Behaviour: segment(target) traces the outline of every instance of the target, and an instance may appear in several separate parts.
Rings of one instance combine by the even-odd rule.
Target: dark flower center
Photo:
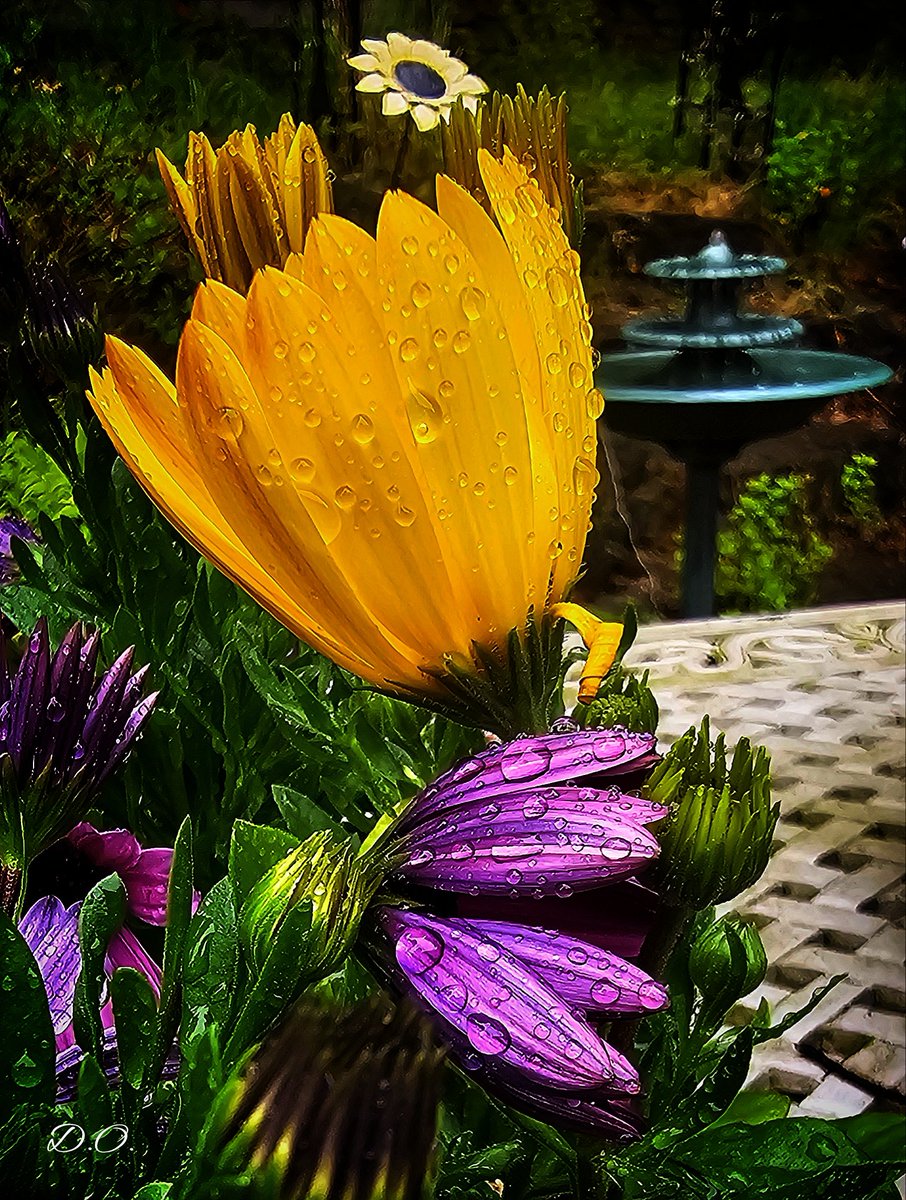
[[[36,857],[29,870],[26,903],[30,904],[43,896],[54,895],[67,907],[76,901],[83,899],[94,885],[111,873],[110,869],[98,867],[84,854],[79,851],[63,837]]]
[[[409,92],[423,99],[436,100],[444,96],[447,89],[446,81],[437,71],[421,62],[413,60],[402,60],[394,66],[394,75],[397,82]]]

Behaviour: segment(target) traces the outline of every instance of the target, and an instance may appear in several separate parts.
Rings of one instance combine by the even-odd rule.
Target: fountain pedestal
[[[622,330],[625,341],[643,348],[605,357],[595,375],[605,398],[604,422],[616,431],[657,442],[685,464],[687,472],[682,611],[687,618],[713,615],[720,471],[747,443],[797,429],[832,396],[886,382],[893,374],[885,365],[859,356],[784,346],[803,332],[795,319],[739,313],[739,295],[744,280],[780,272],[786,265],[780,258],[733,254],[719,230],[697,256],[652,261],[644,270],[651,276],[684,280],[687,284],[686,315],[629,322]]]

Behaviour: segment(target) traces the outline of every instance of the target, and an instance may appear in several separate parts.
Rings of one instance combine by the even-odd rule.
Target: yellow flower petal
[[[589,703],[594,700],[603,679],[613,664],[623,631],[623,624],[603,622],[579,605],[572,603],[558,603],[551,608],[551,615],[555,618],[563,618],[575,626],[589,651],[580,679],[578,698],[581,703]]]

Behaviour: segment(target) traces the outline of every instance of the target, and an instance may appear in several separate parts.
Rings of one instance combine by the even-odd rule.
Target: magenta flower
[[[133,649],[127,649],[98,681],[96,674],[99,637],[78,623],[69,630],[55,652],[51,651],[46,621],[42,617],[33,630],[17,668],[11,670],[7,662],[7,648],[0,638],[0,866],[12,877],[28,861],[63,835],[112,773],[122,764],[152,711],[158,693],[143,696],[146,666],[133,673]]]
[[[128,830],[100,831],[83,822],[36,860],[30,878],[31,886],[52,891],[32,904],[18,926],[38,962],[47,992],[57,1044],[58,1096],[67,1088],[83,1055],[74,1035],[73,1008],[76,983],[81,966],[78,938],[78,918],[83,898],[93,883],[115,871],[123,881],[127,900],[127,915],[155,925],[165,925],[167,896],[173,852],[170,848],[144,849]],[[112,936],[104,961],[108,979],[118,967],[132,967],[142,973],[160,997],[161,972],[130,928],[124,926]],[[106,1054],[111,1072],[115,1071],[115,1033],[112,1005],[108,998],[100,1011]],[[76,897],[67,905],[54,892]]]
[[[519,1108],[616,1139],[635,1135],[639,1124],[631,1102],[640,1085],[635,1068],[600,1036],[593,1023],[646,1015],[667,1005],[666,988],[614,951],[614,945],[639,950],[637,921],[616,917],[605,937],[567,933],[553,911],[559,906],[565,918],[574,892],[588,893],[619,881],[614,890],[647,904],[650,893],[631,878],[658,854],[658,844],[647,826],[664,818],[666,809],[621,789],[620,784],[644,774],[656,760],[653,737],[614,729],[555,733],[495,745],[447,772],[410,804],[390,836],[391,875],[399,884],[417,887],[419,903],[432,904],[425,888],[462,895],[462,900],[435,898],[433,908],[459,910],[454,916],[384,904],[375,914],[383,939],[382,965],[397,988],[422,1003],[465,1067]],[[607,892],[597,893],[597,908],[607,910]]]

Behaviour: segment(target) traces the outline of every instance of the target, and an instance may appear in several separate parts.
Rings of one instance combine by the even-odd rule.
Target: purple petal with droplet
[[[472,921],[473,926],[514,955],[551,987],[563,1001],[580,1009],[599,1012],[608,1017],[643,1015],[665,1007],[669,1003],[666,989],[637,967],[595,945],[553,930],[518,925],[503,921]]]
[[[74,992],[81,965],[78,937],[78,918],[81,902],[77,902],[66,909],[56,896],[48,896],[39,900],[26,912],[19,925],[20,931],[36,959],[43,978],[59,1049],[61,1038],[65,1038],[73,1019]]]
[[[524,737],[492,746],[459,764],[440,777],[415,800],[404,818],[403,827],[428,814],[469,803],[480,797],[500,796],[513,792],[539,789],[593,775],[613,775],[635,769],[640,761],[653,756],[655,741],[653,735],[632,733],[624,730],[586,730]]]
[[[122,874],[137,863],[142,852],[138,839],[129,831],[125,829],[98,831],[91,823],[83,822],[71,829],[66,836],[68,841],[95,866],[103,870],[104,875],[114,871]]]
[[[490,1075],[480,1080],[486,1088],[514,1107],[548,1122],[552,1120],[557,1126],[592,1132],[611,1141],[625,1142],[637,1139],[643,1131],[644,1123],[631,1098],[594,1092],[569,1093],[522,1086],[515,1080],[500,1081]]]
[[[120,873],[126,890],[129,910],[137,917],[151,924],[162,925],[166,924],[169,879],[174,850],[165,848],[150,848],[142,851],[133,865]]]
[[[602,888],[578,892],[567,897],[559,896],[536,898],[458,894],[455,900],[455,915],[472,920],[506,920],[514,923],[552,927],[628,959],[637,957],[656,919],[661,903],[656,893],[634,880],[621,880]]]
[[[481,891],[503,895],[567,894],[571,891],[598,887],[609,880],[634,874],[659,854],[656,838],[642,825],[626,819],[627,815],[609,793],[577,788],[554,788],[544,791],[485,797],[413,827],[399,842],[400,852],[409,855],[397,871],[407,881],[444,890]]]
[[[377,914],[380,925],[393,942],[396,967],[409,987],[437,1019],[461,1054],[465,1066],[489,1064],[505,1075],[513,1074],[541,1087],[577,1089],[613,1086],[638,1089],[638,1078],[630,1063],[604,1043],[586,1020],[573,1012],[543,981],[499,944],[479,933],[469,922],[384,907]]]

